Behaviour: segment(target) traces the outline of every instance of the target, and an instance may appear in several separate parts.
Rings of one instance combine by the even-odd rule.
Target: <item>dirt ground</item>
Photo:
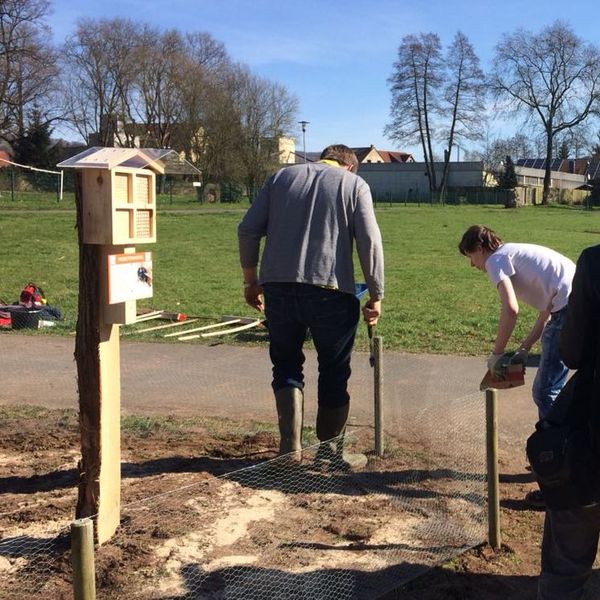
[[[395,575],[385,552],[401,546],[397,540],[419,542],[415,563],[421,563],[423,558],[438,563],[399,589],[387,593],[386,599],[426,600],[441,599],[535,599],[543,513],[529,509],[523,502],[524,493],[532,488],[532,478],[526,471],[522,452],[503,456],[501,463],[501,499],[502,549],[495,552],[487,544],[479,544],[439,563],[429,541],[407,525],[416,515],[415,509],[391,501],[363,479],[366,494],[344,488],[343,480],[336,476],[302,472],[300,479],[287,479],[290,489],[283,489],[263,478],[260,486],[251,480],[253,470],[238,470],[259,465],[274,457],[277,440],[274,427],[223,419],[128,417],[122,425],[122,496],[124,524],[114,541],[99,548],[96,557],[98,598],[141,598],[159,570],[162,588],[153,590],[161,598],[259,598],[251,594],[210,595],[229,574],[232,560],[214,546],[188,544],[191,536],[199,536],[197,527],[190,533],[189,523],[193,515],[203,514],[199,527],[215,527],[213,533],[225,546],[235,540],[242,553],[264,546],[260,568],[237,569],[238,585],[247,590],[257,576],[286,572],[283,555],[266,547],[281,548],[285,539],[311,539],[310,547],[294,547],[294,556],[300,566],[295,579],[285,581],[269,598],[325,598],[295,591],[305,580],[298,573],[334,567],[342,590],[345,576],[361,568],[369,573],[362,582],[364,599],[387,577]],[[79,438],[76,412],[70,409],[0,406],[0,550],[5,541],[50,537],[74,518]],[[443,508],[458,527],[455,538],[467,531],[466,524],[478,487],[470,488],[469,478],[451,481],[438,468],[444,499]],[[419,452],[408,443],[395,448],[386,461],[370,460],[371,472],[394,474],[414,472]],[[44,588],[44,598],[71,598],[69,556],[66,550],[63,559],[53,563],[43,575],[52,582]],[[0,591],[0,598],[26,598],[10,589],[24,561],[18,552],[0,552]],[[428,491],[439,510],[440,494],[422,474],[405,489],[426,498]],[[269,526],[269,515],[284,510],[287,517],[275,529]],[[199,563],[212,565],[209,575],[195,573],[188,565]],[[246,521],[241,506],[252,508],[253,522]],[[466,537],[448,542],[448,546],[469,545]],[[308,508],[320,515],[318,521],[306,518]],[[356,597],[333,591],[327,598]],[[360,550],[369,550],[370,564],[360,564],[366,554]],[[185,555],[185,548],[196,547],[196,555]],[[230,479],[222,475],[235,471],[242,474]],[[480,514],[472,516],[485,531]],[[486,505],[479,497],[478,510]],[[399,509],[403,518],[395,522]]]

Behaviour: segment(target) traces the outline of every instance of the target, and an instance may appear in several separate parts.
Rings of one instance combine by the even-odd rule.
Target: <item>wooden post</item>
[[[58,165],[75,169],[75,189],[79,251],[79,297],[75,352],[78,382],[82,458],[79,464],[79,479],[76,518],[95,516],[96,541],[100,544],[111,538],[120,523],[120,366],[119,325],[136,322],[136,300],[152,296],[152,286],[148,278],[140,289],[140,264],[145,274],[152,265],[148,253],[135,253],[135,244],[156,242],[156,196],[155,173],[164,174],[164,166],[141,149],[102,148],[84,152]],[[140,168],[128,166],[130,162],[146,166]]]
[[[493,389],[486,389],[486,432],[488,499],[488,540],[491,547],[496,550],[501,547],[500,512],[499,495],[498,439],[497,406],[497,390]]]
[[[383,402],[383,338],[380,336],[374,336],[373,341],[374,369],[374,411],[375,421],[374,425],[375,433],[375,452],[377,457],[383,457],[384,451],[384,425]]]
[[[95,600],[96,596],[95,581],[94,544],[93,522],[92,519],[87,518],[74,521],[71,525],[71,545],[73,577],[74,600]]]
[[[81,518],[96,515],[96,531],[98,544],[111,538],[120,523],[120,363],[119,326],[107,322],[107,308],[101,300],[106,295],[106,257],[110,247],[84,243],[82,236],[83,229],[82,222],[81,173],[76,173],[76,199],[80,240],[79,289],[78,319],[76,333],[75,357],[77,365],[82,455],[79,467],[80,475],[76,517]]]

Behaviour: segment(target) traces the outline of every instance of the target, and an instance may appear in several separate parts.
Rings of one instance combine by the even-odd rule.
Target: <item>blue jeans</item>
[[[265,283],[263,287],[270,342],[270,355],[273,366],[273,391],[292,386],[303,390],[304,384],[303,366],[305,358],[302,350],[307,331],[310,330],[317,353],[319,374],[318,381],[318,405],[328,408],[338,408],[349,403],[347,384],[351,373],[350,360],[360,313],[360,304],[356,297],[350,294],[301,283]]]
[[[541,340],[542,350],[538,370],[533,383],[532,391],[533,399],[538,408],[539,418],[543,419],[547,416],[558,394],[565,384],[568,373],[568,369],[561,359],[559,352],[559,339],[566,310],[566,308],[552,314],[542,333]]]

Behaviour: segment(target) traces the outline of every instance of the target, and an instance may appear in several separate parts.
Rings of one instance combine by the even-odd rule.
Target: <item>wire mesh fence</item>
[[[358,472],[323,472],[313,467],[316,445],[304,451],[304,466],[290,469],[281,458],[230,474],[187,490],[185,497],[176,492],[182,507],[178,520],[184,533],[169,537],[154,553],[163,558],[162,577],[138,592],[138,598],[325,599],[371,599],[399,586],[430,568],[485,539],[485,493],[483,420],[477,428],[465,427],[464,417],[481,417],[481,397],[447,404],[455,416],[441,426],[431,411],[421,409],[407,425],[409,436],[395,434],[390,440],[388,458],[377,459],[372,456],[372,438],[360,429],[347,439],[350,451],[367,453],[371,459],[365,469]],[[171,505],[171,499],[163,497],[134,511],[132,507],[124,509],[130,519],[120,534],[126,538],[143,523],[148,524],[148,511],[161,513],[164,504]],[[436,438],[425,440],[420,432],[434,432]],[[461,427],[456,431],[453,427],[460,419]]]
[[[0,600],[27,600],[37,598],[54,599],[71,597],[71,571],[69,561],[70,547],[69,528],[53,528],[44,534],[14,536],[0,540]]]
[[[369,459],[364,470],[344,472],[315,461],[316,445],[305,448],[301,466],[291,466],[285,457],[264,461],[218,476],[203,468],[178,480],[189,483],[126,504],[121,511],[121,524],[115,536],[96,550],[97,598],[182,599],[371,599],[395,588],[486,538],[485,490],[485,416],[480,393],[450,401],[398,405],[388,414],[385,457],[374,456],[372,430],[367,427],[353,428],[344,438],[347,451],[364,453]],[[53,533],[47,530],[42,533],[4,537],[0,542],[0,598],[71,598],[70,544],[66,527],[58,523]],[[151,490],[140,487],[139,495]]]

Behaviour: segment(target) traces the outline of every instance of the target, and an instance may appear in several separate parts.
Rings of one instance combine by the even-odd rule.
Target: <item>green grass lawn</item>
[[[458,253],[457,244],[464,230],[471,224],[480,223],[490,226],[506,240],[536,243],[552,247],[575,260],[584,247],[600,242],[600,212],[557,207],[529,207],[510,211],[499,207],[465,206],[378,207],[377,214],[384,240],[386,267],[386,294],[383,317],[377,328],[387,348],[416,352],[483,355],[491,350],[499,308],[496,293],[484,274],[471,268],[467,260]],[[237,253],[236,228],[245,207],[238,205],[195,205],[196,210],[171,210],[167,205],[159,210],[157,244],[137,248],[153,251],[154,299],[139,302],[138,306],[177,311],[213,319],[225,314],[253,316],[253,310],[244,305]],[[75,329],[77,300],[77,247],[74,210],[46,211],[12,211],[4,205],[0,210],[1,265],[0,270],[0,300],[14,302],[23,286],[31,280],[44,288],[50,303],[61,308],[66,317],[63,324],[43,332],[68,334]],[[517,336],[523,337],[536,315],[525,306],[520,315]],[[366,349],[366,330],[360,326],[358,348]]]

